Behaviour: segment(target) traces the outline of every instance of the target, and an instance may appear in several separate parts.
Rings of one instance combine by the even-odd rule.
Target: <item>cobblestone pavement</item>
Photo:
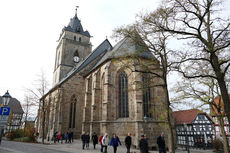
[[[1,146],[0,147],[0,153],[100,153],[100,147],[98,144],[95,150],[94,151],[93,146],[91,143],[89,149],[82,150],[82,145],[80,140],[74,140],[74,142],[70,144],[69,143],[65,144],[67,143],[62,144],[60,143],[53,144],[55,143],[47,144],[40,144],[26,143],[7,141],[3,141]],[[213,153],[213,151],[211,150],[196,150],[192,149],[191,148],[190,153]],[[126,153],[126,148],[123,146],[119,146],[117,152],[118,153]],[[187,153],[187,151],[180,149],[181,150],[177,150],[176,153]],[[108,147],[108,153],[113,153],[113,149],[112,147]],[[135,149],[130,150],[134,153],[140,153],[140,151]],[[150,151],[150,153],[159,153],[156,151]]]

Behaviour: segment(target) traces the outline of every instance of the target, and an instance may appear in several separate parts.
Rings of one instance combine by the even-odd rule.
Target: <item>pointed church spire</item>
[[[79,33],[88,37],[90,37],[90,35],[88,31],[84,31],[82,25],[81,26],[81,21],[78,19],[77,14],[77,10],[79,7],[80,6],[76,6],[76,10],[75,15],[73,18],[72,17],[67,27],[64,28],[64,30],[70,31],[72,32]]]

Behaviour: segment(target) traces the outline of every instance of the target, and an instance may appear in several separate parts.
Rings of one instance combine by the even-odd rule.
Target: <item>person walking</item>
[[[54,132],[53,139],[53,140],[56,145],[57,136],[57,132]]]
[[[65,135],[62,131],[61,136],[61,145],[65,139]]]
[[[58,133],[57,136],[57,138],[58,144],[61,139],[61,133]]]
[[[117,152],[117,147],[120,145],[122,145],[120,141],[118,136],[115,134],[113,134],[113,136],[111,140],[109,145],[112,146],[113,146],[114,152],[115,153]]]
[[[65,143],[68,143],[68,140],[69,134],[70,133],[66,132],[65,137]]]
[[[72,132],[70,133],[71,137],[71,140],[73,143],[74,139],[74,133]]]
[[[141,139],[139,143],[140,152],[143,153],[148,153],[148,144],[146,140],[145,141],[145,136],[143,135],[142,134]]]
[[[94,149],[96,148],[96,144],[98,144],[98,137],[96,133],[94,132],[92,136],[92,138]]]
[[[89,147],[90,137],[88,131],[86,134],[86,148],[89,149]]]
[[[71,143],[72,137],[71,132],[69,132],[68,137],[68,143]]]
[[[159,153],[166,153],[165,142],[164,137],[164,133],[162,132],[160,136],[157,138],[157,142],[159,150]]]
[[[127,137],[126,135],[125,141],[125,145],[127,149],[127,153],[130,153],[130,149],[132,142],[131,134],[129,132]]]
[[[82,146],[83,151],[85,149],[86,141],[86,135],[84,131],[82,135],[81,134]]]
[[[103,149],[104,147],[104,153],[107,153],[107,148],[109,144],[109,138],[107,133],[105,133],[102,139]]]
[[[103,135],[99,137],[99,141],[101,145],[101,152],[103,153],[103,147],[104,147],[102,142],[103,136]]]

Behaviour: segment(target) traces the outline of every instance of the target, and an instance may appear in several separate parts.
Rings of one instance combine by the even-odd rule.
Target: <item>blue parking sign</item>
[[[10,113],[10,107],[1,107],[0,111],[0,115],[9,115]]]

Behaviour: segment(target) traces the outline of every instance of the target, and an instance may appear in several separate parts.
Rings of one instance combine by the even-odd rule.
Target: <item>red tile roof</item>
[[[204,113],[197,109],[191,109],[189,110],[176,111],[172,113],[173,116],[177,125],[180,124],[184,124],[184,123],[188,124],[192,124],[193,121],[199,113]]]
[[[224,105],[222,97],[221,98],[220,100],[220,96],[217,96],[214,100],[214,102],[217,106],[221,108],[221,112],[224,113]],[[216,110],[216,106],[215,108],[212,104],[211,111],[212,116],[216,116],[216,113],[218,116],[219,113],[217,109]],[[229,97],[230,100],[230,94],[228,95]]]

